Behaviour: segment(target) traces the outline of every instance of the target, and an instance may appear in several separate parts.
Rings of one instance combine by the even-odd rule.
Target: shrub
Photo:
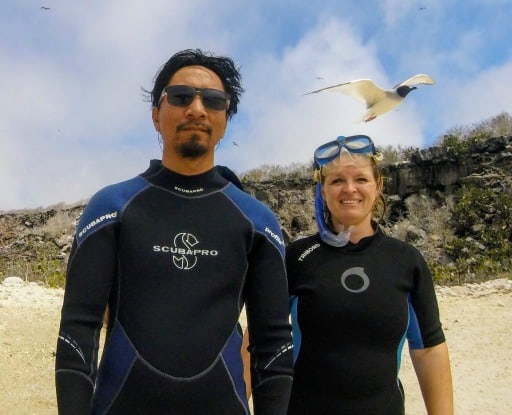
[[[510,269],[510,258],[512,258],[511,231],[512,193],[474,186],[464,186],[456,193],[456,200],[452,212],[452,220],[456,235],[445,247],[446,252],[454,258],[455,269],[459,282],[466,282],[468,278],[480,280],[493,276],[505,269]]]
[[[64,286],[65,278],[65,265],[62,260],[51,258],[42,255],[37,257],[34,261],[20,260],[6,264],[4,263],[2,267],[5,271],[2,279],[8,276],[17,276],[25,281],[36,282],[40,282],[47,286],[54,288],[61,288]]]
[[[437,140],[437,145],[443,146],[451,151],[456,155],[462,155],[468,153],[474,145],[485,141],[493,137],[512,135],[512,116],[505,112],[480,122],[468,127],[463,127],[459,126],[452,128]]]

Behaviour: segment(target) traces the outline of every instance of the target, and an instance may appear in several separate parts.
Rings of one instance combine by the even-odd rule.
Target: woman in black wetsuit
[[[294,341],[295,373],[288,415],[404,415],[404,390],[398,377],[403,347],[407,339],[411,357],[429,415],[453,415],[453,403],[451,373],[447,347],[440,321],[437,302],[430,272],[421,254],[411,245],[386,235],[372,218],[382,199],[383,179],[377,163],[380,156],[369,136],[342,137],[321,146],[315,151],[316,215],[319,233],[296,241],[287,246],[287,265]]]

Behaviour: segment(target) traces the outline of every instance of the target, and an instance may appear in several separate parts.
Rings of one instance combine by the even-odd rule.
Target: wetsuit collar
[[[200,196],[214,192],[219,190],[226,186],[227,180],[220,176],[214,167],[203,173],[195,175],[183,175],[175,172],[163,166],[160,160],[151,160],[149,168],[145,172],[140,175],[154,185],[177,193],[186,196]]]

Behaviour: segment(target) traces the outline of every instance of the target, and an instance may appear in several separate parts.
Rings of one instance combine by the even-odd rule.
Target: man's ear
[[[153,107],[152,112],[152,118],[155,130],[158,132],[160,132],[159,118],[159,108],[155,107]]]

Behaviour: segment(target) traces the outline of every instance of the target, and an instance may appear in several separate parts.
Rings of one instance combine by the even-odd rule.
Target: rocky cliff
[[[462,155],[449,148],[437,147],[415,150],[408,161],[383,165],[383,171],[386,179],[384,191],[388,202],[388,210],[387,217],[394,221],[407,214],[406,200],[414,194],[434,198],[442,204],[464,184],[472,184],[502,192],[512,193],[512,136],[492,138],[484,142],[474,144]],[[277,213],[289,238],[292,239],[315,230],[313,205],[314,191],[313,179],[276,179],[258,182],[244,182],[247,191],[264,202]]]
[[[407,222],[407,232],[398,233],[397,224],[411,216],[408,211],[411,205],[408,201],[415,197],[422,197],[436,203],[420,205],[420,211],[429,205],[433,212],[423,211],[421,218],[433,216],[437,210],[447,209],[448,198],[464,185],[471,184],[483,189],[488,189],[495,193],[509,195],[512,201],[512,136],[494,138],[474,144],[463,153],[447,148],[435,147],[414,151],[408,161],[383,165],[388,208],[385,220],[390,232],[413,243],[426,253],[426,247],[436,249],[436,253],[427,255],[429,260],[450,262],[450,255],[445,255],[446,239],[440,235],[441,231],[431,231],[420,223]],[[44,276],[43,281],[52,284],[64,271],[76,223],[84,207],[84,202],[71,206],[56,205],[45,209],[0,212],[0,277],[15,275],[28,279],[37,278],[38,273]],[[265,203],[276,213],[282,224],[286,241],[292,240],[315,231],[313,204],[314,184],[312,179],[277,177],[267,181],[244,181],[245,190]],[[512,220],[509,206],[502,210],[485,206],[478,208],[486,210],[481,214],[486,226],[495,226],[509,233],[507,244],[512,241]]]

